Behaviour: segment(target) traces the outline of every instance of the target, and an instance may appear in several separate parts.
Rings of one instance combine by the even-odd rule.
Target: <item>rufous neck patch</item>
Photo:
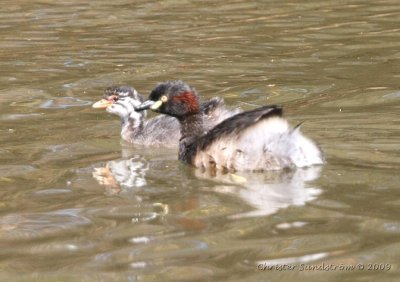
[[[191,92],[183,92],[182,94],[175,96],[173,96],[173,100],[175,103],[182,102],[188,106],[189,110],[189,112],[193,113],[197,113],[201,110],[200,109],[199,103],[197,97]]]

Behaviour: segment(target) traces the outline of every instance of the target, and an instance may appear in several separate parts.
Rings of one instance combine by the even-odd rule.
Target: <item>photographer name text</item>
[[[391,264],[385,263],[369,263],[347,264],[334,264],[330,263],[310,264],[297,264],[299,265],[291,264],[276,264],[260,263],[256,265],[258,270],[269,271],[389,271],[391,268]]]

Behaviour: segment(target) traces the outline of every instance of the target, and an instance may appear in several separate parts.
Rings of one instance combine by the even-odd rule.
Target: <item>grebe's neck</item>
[[[181,139],[187,138],[198,137],[204,135],[205,131],[204,127],[203,116],[200,112],[196,114],[188,115],[178,118],[181,128],[181,134],[182,138]]]
[[[184,162],[190,164],[192,163],[192,158],[195,154],[195,142],[198,138],[206,133],[204,126],[203,120],[203,116],[200,112],[196,114],[188,115],[178,118],[180,123],[181,131],[181,138],[179,144],[179,159]]]

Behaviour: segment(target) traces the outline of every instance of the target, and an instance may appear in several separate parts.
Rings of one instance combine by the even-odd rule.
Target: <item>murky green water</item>
[[[400,243],[400,174],[400,116],[400,4],[396,0],[374,1],[231,1],[225,4],[213,1],[92,1],[88,4],[72,1],[11,1],[0,6],[0,212],[0,281],[185,281],[189,280],[252,281],[291,281],[299,276],[311,281],[394,281],[399,279]],[[146,95],[156,83],[168,79],[183,79],[195,86],[204,97],[224,96],[228,104],[246,109],[270,103],[283,105],[287,116],[293,124],[304,121],[303,131],[317,141],[326,153],[328,164],[322,167],[285,173],[245,174],[246,183],[231,177],[207,178],[177,162],[175,150],[130,148],[120,143],[120,124],[116,117],[91,109],[90,104],[100,98],[105,88],[113,84],[130,84]],[[101,171],[105,166],[114,172],[113,178],[107,178]]]

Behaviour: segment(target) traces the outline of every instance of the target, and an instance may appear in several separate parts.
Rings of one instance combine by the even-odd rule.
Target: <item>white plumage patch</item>
[[[198,152],[195,158],[195,166],[199,167],[223,169],[231,171],[258,170],[276,170],[291,167],[303,167],[315,164],[322,164],[323,160],[321,152],[317,146],[300,132],[299,128],[292,130],[285,119],[277,117],[273,117],[258,122],[237,134],[233,133],[218,139],[203,151]]]
[[[146,111],[141,112],[137,112],[134,110],[135,106],[138,106],[142,103],[138,100],[134,99],[130,97],[122,97],[117,101],[113,104],[107,108],[107,112],[118,115],[119,116],[123,119],[126,119],[130,117],[134,119],[139,119],[143,118],[146,114]]]

